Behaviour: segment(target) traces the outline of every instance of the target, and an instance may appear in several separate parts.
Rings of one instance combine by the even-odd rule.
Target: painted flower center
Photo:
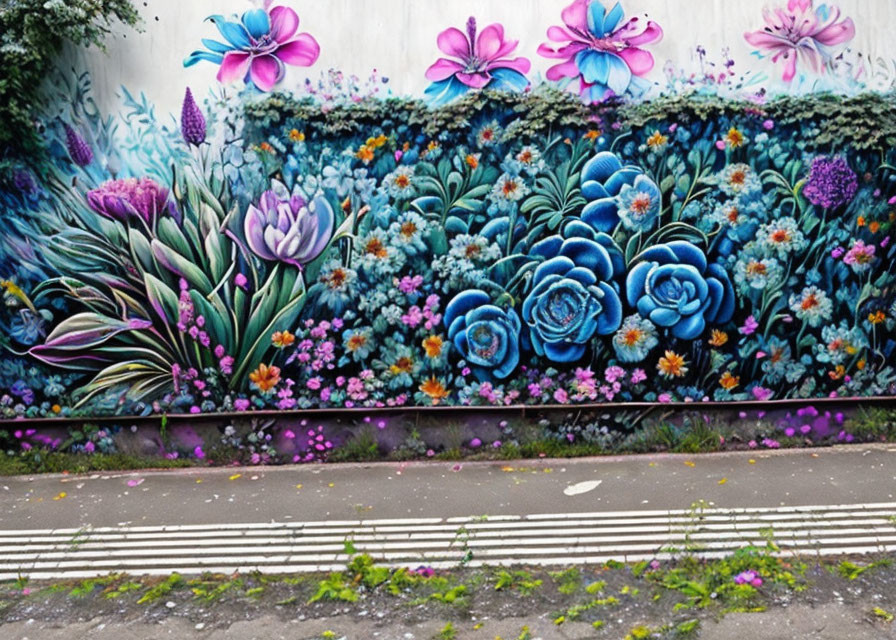
[[[649,194],[641,193],[632,200],[630,206],[630,210],[635,214],[641,216],[645,215],[649,212],[652,203]]]
[[[738,169],[731,172],[729,179],[730,184],[735,185],[743,185],[746,181],[746,173],[743,169]]]
[[[410,373],[413,368],[413,362],[411,358],[404,356],[398,358],[394,364],[389,368],[393,374],[406,373]]]
[[[410,185],[410,177],[405,174],[399,174],[395,179],[395,185],[402,189],[407,189]]]
[[[474,259],[478,257],[481,252],[479,245],[474,244],[470,244],[465,247],[464,251],[466,259]]]
[[[349,339],[347,343],[348,349],[351,351],[356,351],[364,347],[367,342],[367,338],[362,334],[353,334]]]
[[[485,325],[479,325],[471,332],[473,351],[475,354],[484,360],[489,360],[495,356],[500,346],[500,342],[498,336]]]
[[[347,278],[346,272],[342,268],[337,268],[332,271],[329,277],[328,282],[331,288],[337,288],[342,286],[345,282]]]
[[[568,293],[558,292],[551,296],[548,305],[548,309],[551,319],[562,326],[566,326],[572,323],[580,313],[580,307],[572,297]]]
[[[378,258],[387,258],[387,250],[381,239],[374,237],[367,241],[365,249],[366,253],[374,256]]]
[[[770,240],[775,243],[785,243],[791,241],[791,235],[789,231],[785,229],[777,229],[772,232],[769,237]]]
[[[739,216],[739,212],[736,207],[732,207],[727,214],[727,218],[729,222],[733,224],[737,222]]]
[[[515,181],[508,180],[503,183],[502,190],[504,196],[508,197],[512,195],[517,191],[518,187]]]
[[[410,238],[417,232],[417,228],[416,224],[410,221],[405,221],[401,226],[400,234],[406,238]]]
[[[767,274],[767,266],[759,261],[750,261],[746,268],[746,272],[751,276],[756,277],[763,276]]]
[[[623,341],[626,346],[630,347],[634,347],[641,341],[644,334],[642,330],[635,328],[629,330],[624,334]]]
[[[819,306],[819,301],[814,293],[808,295],[802,300],[801,305],[802,310],[806,311],[810,310]]]

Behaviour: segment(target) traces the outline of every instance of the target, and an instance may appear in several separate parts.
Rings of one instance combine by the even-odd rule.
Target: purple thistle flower
[[[842,157],[827,157],[819,156],[814,159],[811,168],[803,193],[812,204],[831,209],[849,203],[856,193],[858,186],[857,176]]]
[[[169,190],[148,178],[129,178],[108,181],[87,193],[87,201],[91,208],[98,213],[110,219],[124,221],[132,216],[141,218],[150,224],[156,216],[166,211],[174,217],[176,213],[173,202],[169,201]]]
[[[205,118],[201,110],[196,103],[189,87],[187,87],[183,101],[181,119],[181,129],[183,137],[186,143],[198,146],[206,140],[206,123]]]
[[[67,149],[73,162],[82,167],[88,166],[93,161],[93,153],[90,147],[81,135],[68,124],[64,124]]]

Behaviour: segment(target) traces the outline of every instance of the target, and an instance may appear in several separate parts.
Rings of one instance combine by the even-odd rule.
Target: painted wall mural
[[[850,48],[862,21],[834,5],[805,0],[775,0],[740,29],[754,52],[748,73],[729,55],[714,65],[700,47],[692,60],[660,62],[652,52],[664,39],[691,37],[628,1],[575,0],[543,25],[536,60],[520,53],[522,44],[497,15],[428,28],[440,54],[415,70],[427,85],[419,96],[392,93],[385,69],[366,79],[318,67],[327,50],[290,4],[264,2],[237,15],[210,15],[183,47],[183,68],[166,70],[183,103],[178,113],[159,114],[133,77],[117,117],[98,107],[90,75],[58,71],[46,109],[46,156],[9,163],[0,195],[0,285],[3,289],[0,413],[4,417],[213,412],[267,409],[727,401],[895,395],[896,118],[891,60],[876,60]],[[204,73],[219,83],[207,96],[189,89]],[[286,83],[296,73],[309,77],[304,83]]]

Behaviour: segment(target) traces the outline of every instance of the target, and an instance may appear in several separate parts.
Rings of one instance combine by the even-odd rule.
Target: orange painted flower
[[[739,385],[739,377],[731,374],[730,372],[726,371],[720,378],[719,382],[720,386],[727,390],[731,390]]]
[[[276,331],[272,336],[272,344],[279,348],[284,348],[292,345],[295,341],[295,335],[290,333],[289,331]]]
[[[729,338],[726,332],[717,329],[713,329],[711,333],[711,337],[708,341],[710,345],[716,347],[720,347],[727,343]]]
[[[297,142],[301,142],[305,140],[305,133],[296,129],[292,129],[289,133],[289,138],[293,141]]]
[[[583,134],[583,138],[590,140],[596,140],[601,135],[601,131],[596,129],[592,129]]]
[[[433,376],[419,385],[419,390],[429,397],[431,400],[433,405],[438,405],[441,401],[450,395],[444,384],[439,380]]]
[[[728,132],[726,136],[726,140],[729,147],[734,148],[738,148],[744,145],[745,138],[742,132],[735,127],[731,127]]]
[[[280,381],[280,369],[275,366],[269,366],[261,363],[256,370],[249,374],[249,379],[258,390],[262,392],[267,392],[274,388]]]
[[[646,141],[647,146],[655,150],[659,149],[665,146],[668,142],[668,137],[664,135],[657,129]]]
[[[465,159],[466,164],[473,170],[477,169],[479,165],[479,154],[468,154]]]
[[[868,314],[868,319],[871,324],[876,325],[881,323],[885,321],[886,315],[882,310],[878,310],[874,312]]]
[[[660,375],[669,378],[676,378],[684,376],[688,370],[684,357],[670,350],[666,350],[664,356],[659,359],[657,367]]]
[[[356,157],[361,160],[366,164],[370,162],[374,159],[374,148],[368,145],[362,145],[356,153]]]
[[[871,233],[877,233],[880,229],[880,223],[877,221],[873,221],[869,223],[868,228]]]
[[[440,335],[431,335],[424,339],[422,345],[424,347],[427,357],[434,358],[440,357],[442,353],[444,343]]]

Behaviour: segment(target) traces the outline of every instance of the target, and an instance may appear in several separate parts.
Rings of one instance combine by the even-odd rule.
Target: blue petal
[[[486,87],[491,90],[499,90],[517,92],[523,92],[529,85],[529,81],[524,75],[512,69],[499,68],[490,70],[492,78],[491,82]]]
[[[658,307],[649,313],[649,318],[655,325],[666,327],[672,326],[679,322],[682,316],[675,310],[663,307]]]
[[[247,49],[252,45],[248,33],[242,24],[227,21],[222,15],[212,15],[207,19],[214,23],[223,37],[237,49]]]
[[[536,268],[533,279],[533,283],[539,283],[547,277],[551,275],[563,275],[576,266],[574,262],[568,258],[563,256],[559,256],[550,259],[542,263]]]
[[[587,15],[587,22],[589,31],[595,36],[599,38],[603,37],[606,33],[604,23],[604,19],[606,11],[600,0],[590,2]]]
[[[595,237],[596,242],[605,248],[612,262],[614,276],[620,276],[625,270],[625,259],[621,250],[612,237],[604,233],[597,233]]]
[[[596,230],[602,232],[611,232],[619,222],[618,209],[618,205],[614,199],[606,198],[607,199],[596,200],[585,206],[581,215],[581,219],[590,226]]]
[[[699,272],[703,273],[707,267],[707,263],[705,255],[701,249],[686,241],[677,240],[665,244],[675,255],[680,262],[694,266]]]
[[[233,47],[208,38],[203,38],[201,41],[203,45],[215,53],[219,53],[223,54],[233,50]]]
[[[446,322],[445,324],[449,326],[448,331],[448,336],[450,340],[454,340],[457,335],[464,333],[464,329],[466,328],[466,323],[465,316],[461,315],[453,320],[450,324]]]
[[[679,259],[669,246],[664,244],[656,245],[645,250],[640,254],[642,259],[645,261],[650,261],[662,264],[675,264],[679,262]]]
[[[572,362],[581,358],[585,351],[585,346],[580,344],[561,342],[563,343],[544,343],[544,355],[550,360],[554,362]]]
[[[616,172],[623,168],[618,156],[608,151],[604,151],[597,154],[586,163],[583,168],[581,174],[581,178],[583,185],[586,181],[595,180],[593,181],[603,182]]]
[[[630,85],[632,77],[632,73],[627,63],[620,57],[614,54],[607,54],[609,71],[607,75],[606,84],[615,94],[619,96],[623,95]]]
[[[598,235],[589,225],[579,220],[572,219],[567,221],[563,228],[563,236],[568,239],[573,238],[583,238],[594,241]]]
[[[540,241],[531,247],[530,256],[540,256],[545,258],[549,258],[557,255],[559,252],[563,242],[563,238],[557,234]]]
[[[468,327],[474,323],[479,322],[490,322],[503,320],[505,316],[504,311],[500,308],[491,304],[485,304],[469,311],[466,315],[466,320]]]
[[[493,371],[495,377],[501,379],[506,378],[516,367],[519,361],[519,345],[515,335],[507,343],[507,351],[504,356],[502,364]]]
[[[603,22],[604,33],[607,34],[612,33],[616,28],[624,16],[624,12],[619,3],[617,2],[611,10],[607,14]]]
[[[641,262],[634,266],[629,273],[626,282],[626,296],[630,305],[634,306],[644,294],[648,273],[654,264],[647,262]]]
[[[601,335],[607,335],[616,331],[621,326],[622,320],[622,305],[618,295],[608,284],[602,282],[598,285],[604,294],[602,300],[603,312],[598,318],[597,333]]]
[[[601,183],[594,180],[587,180],[582,183],[581,188],[582,195],[589,201],[609,197],[610,195]]]
[[[565,277],[575,280],[587,287],[597,283],[597,278],[592,270],[584,267],[576,267],[567,273],[566,272]]]
[[[591,83],[604,84],[608,84],[608,79],[610,72],[610,59],[616,56],[600,51],[596,51],[587,49],[580,52],[576,55],[576,64],[586,82]]]
[[[217,64],[221,64],[223,61],[223,56],[206,51],[194,51],[185,58],[183,63],[184,67],[189,67],[197,63],[202,60],[208,61]]]
[[[614,196],[619,194],[623,186],[632,184],[638,176],[642,175],[643,171],[639,167],[627,166],[616,172],[605,181],[605,187],[610,194]]]
[[[270,19],[266,11],[262,9],[252,9],[244,13],[242,17],[242,21],[250,35],[256,40],[269,33],[271,29]]]
[[[671,332],[676,337],[685,340],[693,340],[703,333],[705,326],[705,321],[702,314],[696,314],[689,317],[684,318],[673,327]]]
[[[456,318],[463,316],[472,309],[482,305],[490,303],[490,297],[484,291],[476,289],[471,289],[463,292],[454,297],[448,304],[445,309],[443,321],[446,326],[450,327]]]
[[[734,291],[728,276],[723,267],[716,263],[711,263],[707,269],[707,275],[713,276],[707,279],[707,283],[712,287],[714,281],[717,280],[722,288],[723,294],[717,309],[712,315],[707,315],[710,321],[716,323],[723,324],[731,320],[735,310],[736,304]]]
[[[561,251],[561,255],[568,257],[578,266],[586,267],[592,270],[600,280],[607,280],[611,278],[613,271],[613,267],[609,255],[604,247],[593,241],[582,238],[570,238],[564,242]]]
[[[438,82],[432,83],[424,92],[428,103],[432,106],[441,106],[450,102],[456,98],[465,94],[470,89],[453,76],[449,78]]]

